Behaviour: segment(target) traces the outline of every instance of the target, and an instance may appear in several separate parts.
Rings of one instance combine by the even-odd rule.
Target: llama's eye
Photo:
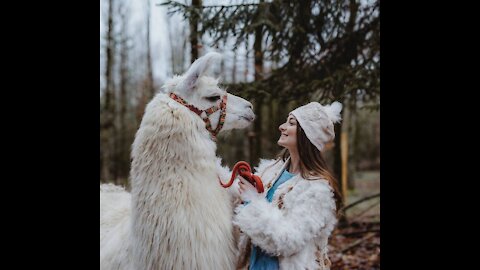
[[[206,99],[212,102],[214,102],[220,99],[220,96],[212,96],[210,97],[205,97]]]

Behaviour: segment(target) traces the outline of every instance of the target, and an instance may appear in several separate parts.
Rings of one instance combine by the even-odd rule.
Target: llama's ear
[[[187,90],[193,90],[196,88],[199,78],[205,74],[208,69],[211,65],[217,61],[220,61],[222,55],[216,52],[210,52],[196,60],[185,74],[185,78],[183,82],[183,87]]]

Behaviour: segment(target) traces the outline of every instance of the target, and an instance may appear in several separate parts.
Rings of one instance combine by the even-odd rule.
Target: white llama
[[[221,166],[216,154],[215,131],[205,128],[220,126],[221,130],[247,127],[254,119],[251,103],[239,97],[230,94],[218,87],[218,80],[204,75],[213,61],[222,57],[217,53],[209,53],[194,62],[188,71],[182,76],[177,76],[166,82],[162,93],[157,94],[147,106],[140,127],[136,134],[132,149],[131,184],[131,194],[119,187],[111,185],[101,185],[100,196],[100,266],[101,270],[114,269],[133,269],[140,270],[163,269],[173,269],[226,270],[235,268],[235,255],[236,249],[233,236],[231,195],[229,193],[231,189],[225,189],[220,186],[217,175],[225,181],[230,176],[227,168]],[[213,106],[221,107],[226,101],[226,118],[221,120],[222,108],[207,117],[204,113],[197,114]],[[194,105],[199,111],[195,112],[195,108],[188,108],[185,103]]]

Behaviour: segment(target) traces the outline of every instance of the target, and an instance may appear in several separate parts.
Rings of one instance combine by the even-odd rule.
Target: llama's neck
[[[176,170],[202,171],[207,167],[214,166],[215,162],[215,158],[216,144],[210,139],[210,135],[205,128],[205,124],[202,119],[166,95],[158,94],[148,105],[140,127],[136,135],[132,151],[132,183],[149,179],[154,180],[169,174],[176,174]]]
[[[165,214],[172,210],[167,209],[181,209],[200,199],[195,192],[202,186],[218,185],[216,174],[216,144],[211,140],[203,122],[199,117],[181,107],[167,105],[170,100],[158,100],[154,104],[155,98],[148,106],[142,123],[136,135],[132,151],[132,167],[131,171],[132,191],[132,219],[135,261],[140,265],[151,266],[155,264],[155,258],[148,258],[149,254],[158,254],[162,245],[158,242],[168,224],[162,224],[169,221]]]

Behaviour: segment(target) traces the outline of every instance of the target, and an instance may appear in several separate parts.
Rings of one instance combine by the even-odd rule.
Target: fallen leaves
[[[343,228],[337,228],[332,235],[329,245],[329,256],[332,263],[332,270],[348,270],[352,269],[373,270],[380,269],[380,225],[378,222],[370,223],[363,222],[365,223],[352,223]]]

